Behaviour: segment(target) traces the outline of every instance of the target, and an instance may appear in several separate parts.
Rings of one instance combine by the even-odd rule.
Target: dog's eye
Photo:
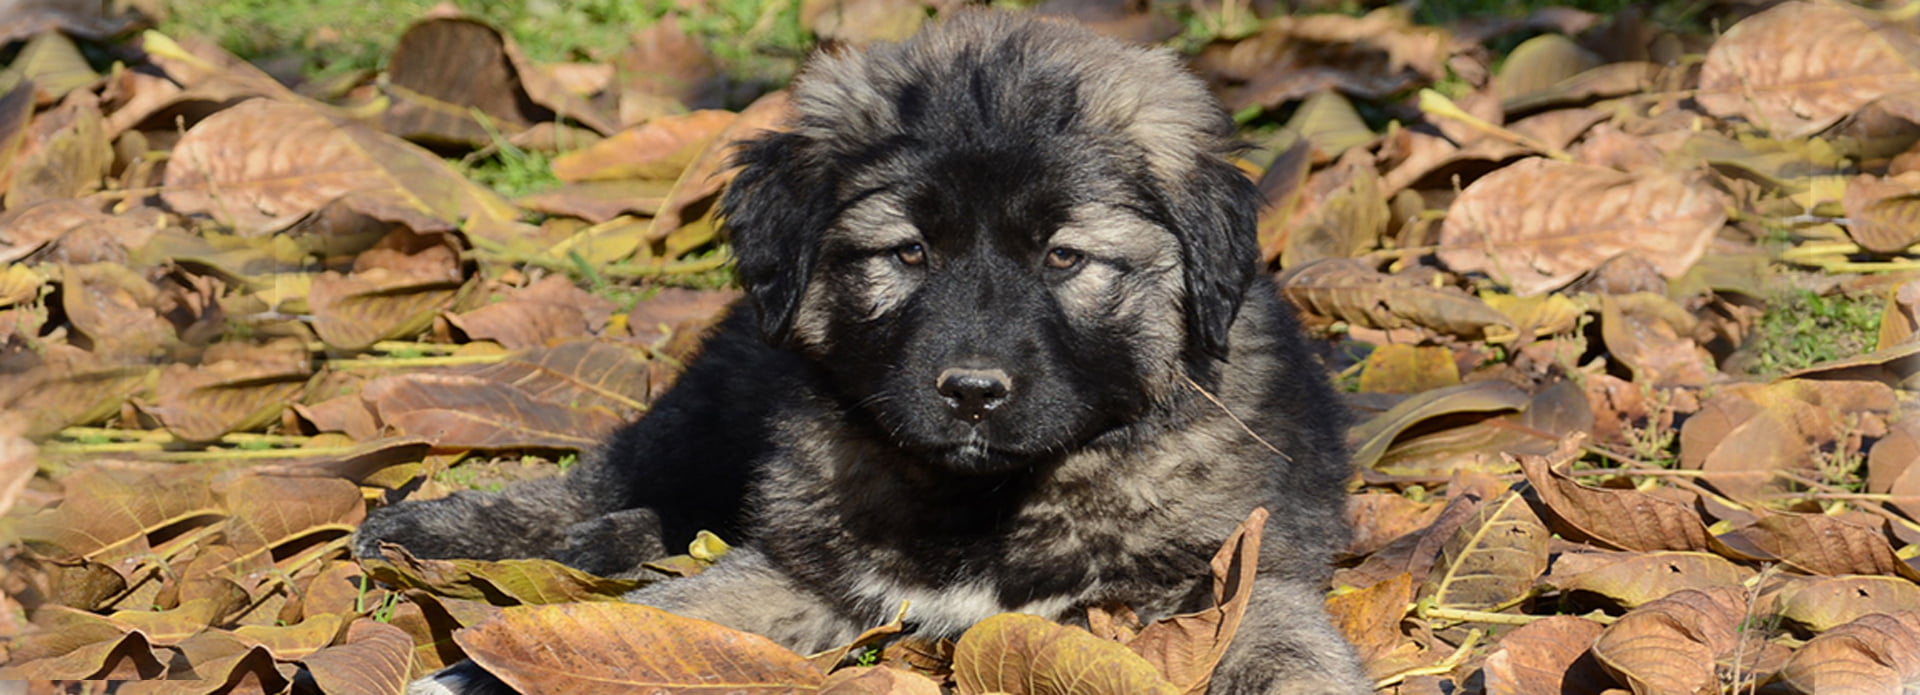
[[[1045,264],[1050,268],[1062,270],[1074,268],[1084,260],[1084,254],[1076,250],[1063,247],[1056,247],[1049,250],[1045,258]]]
[[[926,251],[921,243],[911,243],[898,247],[894,252],[901,263],[911,266],[920,266],[926,261]]]

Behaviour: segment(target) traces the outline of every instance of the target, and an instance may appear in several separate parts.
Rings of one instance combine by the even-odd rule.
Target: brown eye
[[[1084,256],[1081,252],[1063,247],[1056,247],[1048,251],[1045,260],[1046,265],[1051,268],[1062,270],[1070,269],[1078,265],[1084,260]]]
[[[897,248],[895,252],[897,257],[901,263],[911,266],[918,266],[923,264],[926,259],[925,249],[921,243],[911,243]]]

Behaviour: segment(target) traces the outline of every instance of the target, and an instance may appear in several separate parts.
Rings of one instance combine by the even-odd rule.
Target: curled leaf
[[[498,616],[455,634],[455,639],[475,662],[523,693],[561,692],[590,695],[641,692],[707,691],[749,694],[802,693],[815,691],[825,678],[802,657],[778,646],[766,638],[725,628],[714,623],[677,616],[655,608],[620,601],[509,607]]]
[[[953,671],[961,694],[1007,693],[1011,695],[1102,695],[1121,693],[1176,695],[1184,691],[1163,679],[1149,662],[1122,645],[1101,639],[1082,629],[1059,625],[1036,616],[1017,614],[1000,614],[977,623],[962,635],[954,654]]]
[[[1534,582],[1546,568],[1550,534],[1520,494],[1510,490],[1480,506],[1473,517],[1455,531],[1442,547],[1441,556],[1419,592],[1440,607],[1482,610],[1506,608],[1526,597]]]
[[[1457,272],[1483,272],[1509,285],[1517,295],[1530,296],[1559,288],[1616,255],[1634,254],[1654,265],[1667,278],[1681,277],[1705,252],[1708,244],[1727,219],[1727,197],[1703,183],[1661,173],[1632,174],[1594,166],[1534,158],[1503,167],[1473,182],[1453,201],[1441,230],[1439,259]]]
[[[1714,665],[1716,658],[1732,650],[1740,640],[1738,629],[1747,612],[1747,599],[1741,587],[1722,587],[1712,589],[1682,591],[1633,611],[1605,630],[1591,648],[1596,659],[1618,679],[1632,686],[1635,692],[1706,695],[1720,692]]]

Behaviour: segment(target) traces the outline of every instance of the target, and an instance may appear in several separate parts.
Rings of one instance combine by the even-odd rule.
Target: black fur
[[[744,167],[723,202],[747,293],[655,410],[564,479],[377,510],[355,540],[362,556],[389,540],[427,557],[554,557],[604,574],[629,570],[662,547],[676,549],[705,527],[742,545],[706,574],[651,585],[630,599],[763,634],[802,652],[839,645],[912,599],[909,620],[931,636],[954,636],[978,619],[1009,609],[1080,622],[1088,605],[1125,602],[1149,620],[1209,603],[1208,559],[1235,524],[1257,505],[1271,510],[1250,611],[1214,682],[1213,693],[1365,693],[1367,684],[1319,605],[1331,553],[1343,543],[1344,416],[1270,281],[1257,280],[1254,187],[1229,161],[1228,120],[1170,60],[1057,25],[985,13],[966,15],[906,44],[826,60],[799,80],[795,129],[748,142],[738,160]],[[935,385],[954,368],[1003,372],[1011,388],[991,410],[965,417]],[[456,692],[480,692],[486,674],[468,665],[443,679]],[[657,526],[660,543],[631,538]]]

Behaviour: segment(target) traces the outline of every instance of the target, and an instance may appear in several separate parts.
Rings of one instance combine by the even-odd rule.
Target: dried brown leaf
[[[1890,423],[1888,434],[1872,445],[1867,461],[1866,481],[1868,492],[1892,495],[1888,504],[1910,515],[1920,513],[1920,465],[1914,465],[1920,462],[1920,418],[1906,417]]]
[[[165,671],[165,666],[156,655],[152,646],[141,632],[103,626],[80,634],[64,635],[65,641],[75,641],[89,637],[101,637],[96,641],[75,645],[56,654],[35,658],[28,658],[24,647],[15,652],[15,659],[0,669],[0,680],[133,680],[159,678]]]
[[[80,197],[99,190],[113,163],[112,147],[105,134],[105,123],[96,98],[89,92],[78,92],[59,107],[36,118],[21,149],[8,166],[12,177],[2,200],[6,209],[17,209],[41,202]]]
[[[1779,671],[1779,678],[1801,692],[1822,695],[1894,695],[1911,691],[1920,684],[1920,612],[1904,611],[1899,613],[1867,615],[1815,637],[1794,653]]]
[[[1229,536],[1209,563],[1213,577],[1214,607],[1200,612],[1167,617],[1145,626],[1126,644],[1127,648],[1146,659],[1162,677],[1189,695],[1205,695],[1212,673],[1229,646],[1247,609],[1258,564],[1262,531],[1268,518],[1267,509],[1257,507]]]
[[[1369,665],[1369,673],[1373,673],[1372,664],[1390,656],[1404,641],[1399,625],[1407,612],[1407,606],[1413,599],[1413,580],[1409,573],[1402,572],[1390,578],[1360,589],[1336,592],[1327,598],[1326,607],[1336,627],[1356,649],[1363,663]]]
[[[1734,648],[1740,640],[1739,629],[1748,611],[1744,587],[1722,587],[1713,589],[1680,591],[1629,613],[1604,631],[1591,648],[1595,657],[1614,677],[1632,686],[1635,692],[1707,695],[1720,692],[1714,661]]]
[[[482,22],[462,17],[434,17],[415,23],[399,38],[387,68],[389,89],[397,102],[381,115],[386,130],[404,137],[479,145],[489,143],[496,132],[515,133],[533,124],[561,117],[601,132],[611,132],[611,126],[592,107],[567,92],[526,61],[512,41]],[[485,124],[474,116],[475,110],[485,115]]]
[[[107,15],[108,6],[77,0],[38,0],[31,2],[10,2],[6,7],[7,13],[0,16],[0,43],[8,43],[38,35],[57,31],[91,39],[103,39],[124,30],[137,18],[132,14]]]
[[[921,0],[802,0],[800,7],[800,24],[821,39],[860,46],[879,41],[897,42],[914,34],[927,19],[927,4]]]
[[[332,348],[349,351],[361,350],[380,340],[410,336],[424,330],[440,312],[452,305],[462,284],[459,280],[403,275],[384,268],[344,275],[329,270],[314,278],[308,299],[314,317],[313,330]]]
[[[1358,17],[1328,13],[1278,17],[1263,24],[1259,33],[1236,42],[1215,42],[1195,58],[1195,69],[1210,78],[1226,83],[1221,96],[1230,111],[1257,105],[1270,109],[1290,101],[1333,88],[1349,95],[1379,99],[1407,87],[1422,76],[1436,78],[1445,74],[1444,64],[1451,35],[1443,28],[1415,25],[1407,8],[1383,7]]]
[[[1353,448],[1355,465],[1364,469],[1377,463],[1402,432],[1424,421],[1441,416],[1462,413],[1488,413],[1516,410],[1527,404],[1526,394],[1505,381],[1487,380],[1424,392],[1402,402],[1387,411],[1351,429],[1347,437]]]
[[[732,178],[731,162],[737,142],[783,127],[789,115],[789,99],[786,90],[769,92],[752,103],[720,131],[680,174],[648,227],[647,238],[660,241],[689,221],[684,216],[689,207],[719,192]]]
[[[885,666],[868,666],[864,667],[853,667],[834,672],[821,685],[821,695],[940,695],[941,691],[939,684],[929,678],[913,672]]]
[[[144,364],[119,364],[70,345],[49,345],[40,357],[43,361],[14,374],[0,374],[0,405],[27,418],[26,434],[30,437],[44,437],[70,425],[85,425],[95,423],[117,414],[130,395],[141,391],[153,382],[154,367]]]
[[[29,39],[14,58],[8,72],[31,83],[43,103],[60,101],[76,90],[99,85],[101,75],[94,71],[74,41],[62,32],[48,32]]]
[[[1311,95],[1297,108],[1285,127],[1310,144],[1316,160],[1321,161],[1336,159],[1352,148],[1366,145],[1378,138],[1348,99],[1335,90]],[[1373,195],[1380,195],[1377,173],[1368,185],[1375,188]],[[1346,185],[1361,184],[1358,180]]]
[[[1655,87],[1663,69],[1660,63],[1628,61],[1599,65],[1549,85],[1532,87],[1529,91],[1500,99],[1502,109],[1509,114],[1531,112],[1543,108],[1591,101],[1597,98],[1617,96],[1649,91]]]
[[[1849,418],[1868,413],[1885,413],[1895,407],[1894,391],[1882,382],[1834,379],[1785,379],[1768,384],[1739,384],[1719,392],[1681,426],[1681,466],[1713,473],[1708,481],[1729,498],[1757,504],[1771,495],[1786,492],[1788,481],[1774,473],[1789,472],[1816,477],[1820,475],[1813,458],[1819,451],[1846,447],[1850,434]]]
[[[1098,638],[1083,629],[1059,625],[1036,616],[1019,614],[1000,614],[977,623],[962,635],[953,657],[953,672],[960,694],[1007,693],[1011,695],[1100,695],[1110,693],[1149,693],[1157,695],[1172,695],[1185,692],[1162,678],[1150,663],[1123,645]]]
[[[623,124],[637,124],[661,116],[693,109],[718,108],[725,100],[726,82],[717,63],[700,42],[682,29],[674,15],[670,13],[660,21],[635,33],[631,44],[617,61],[619,121]]]
[[[739,117],[733,112],[718,110],[703,110],[686,114],[661,117],[615,133],[600,142],[556,157],[551,164],[554,175],[563,181],[573,182],[620,179],[675,179]]]
[[[1305,188],[1305,183],[1314,163],[1313,148],[1307,139],[1295,137],[1283,147],[1276,143],[1275,147],[1280,149],[1255,184],[1262,198],[1256,234],[1263,264],[1273,265],[1283,252],[1291,232],[1290,226]]]
[[[311,404],[292,403],[289,408],[314,431],[322,433],[340,432],[357,441],[369,440],[379,437],[379,424],[372,411],[358,393],[349,393]]]
[[[1477,477],[1490,484],[1484,486],[1474,481],[1476,476],[1461,475],[1447,485],[1451,498],[1426,528],[1398,539],[1371,555],[1357,568],[1335,572],[1335,586],[1350,587],[1374,586],[1404,572],[1415,581],[1423,582],[1431,571],[1445,542],[1451,538],[1454,532],[1474,516],[1485,500],[1505,493],[1510,487],[1491,478]]]
[[[189,637],[170,649],[177,654],[170,662],[166,681],[130,684],[122,690],[132,695],[149,692],[158,695],[183,695],[187,693],[220,692],[244,693],[253,692],[277,692],[287,687],[288,681],[278,670],[269,650],[227,631],[208,630]],[[183,689],[184,682],[192,682],[197,689]]]
[[[1797,581],[1782,589],[1779,595],[1779,614],[1817,633],[1825,631],[1873,613],[1893,614],[1920,611],[1920,587],[1907,579],[1896,576],[1859,576],[1816,577]]]
[[[1671,550],[1682,551],[1708,551],[1731,557],[1741,556],[1709,533],[1698,512],[1689,506],[1673,500],[1637,490],[1600,488],[1583,485],[1564,472],[1578,454],[1581,437],[1570,437],[1560,450],[1547,456],[1521,456],[1522,470],[1558,523],[1553,527],[1561,534],[1594,541],[1613,548],[1641,551]]]
[[[382,559],[361,559],[370,576],[390,584],[427,589],[445,597],[503,603],[516,601],[525,604],[548,604],[583,601],[612,601],[641,585],[640,580],[601,578],[548,559],[520,559],[496,561],[418,559],[399,546],[384,545]]]
[[[517,74],[505,56],[504,38],[491,27],[479,21],[457,17],[435,17],[416,22],[400,36],[388,61],[389,83],[386,90],[394,103],[380,114],[380,127],[385,131],[410,140],[478,146],[489,142],[494,133],[516,134],[538,119],[537,106],[526,99]]]
[[[365,506],[357,485],[348,480],[333,478],[297,478],[261,475],[244,475],[229,483],[222,491],[226,508],[232,515],[227,528],[229,544],[244,555],[264,551],[314,533],[329,532],[350,533],[365,516]]]
[[[0,515],[4,515],[13,505],[24,488],[37,472],[37,446],[25,436],[29,425],[29,419],[21,414],[0,414]]]
[[[605,328],[616,305],[608,299],[587,293],[561,275],[551,275],[527,287],[516,289],[502,299],[465,313],[448,315],[447,320],[473,340],[491,340],[511,349],[528,349],[542,347],[556,340],[596,334]]]
[[[816,691],[825,678],[802,658],[759,636],[735,631],[708,622],[675,616],[655,608],[620,602],[599,602],[506,608],[498,617],[454,634],[456,640],[476,662],[520,692],[625,693],[648,690],[709,689],[738,693],[791,693]],[[583,635],[595,635],[593,640],[579,639]]]
[[[513,385],[467,375],[416,373],[378,378],[362,388],[362,397],[373,406],[382,421],[398,433],[426,437],[441,447],[486,449],[543,448],[586,450],[598,444],[600,437],[620,424],[620,419],[603,409],[580,409],[540,399]]]
[[[1762,550],[1799,569],[1818,575],[1879,574],[1902,576],[1920,582],[1920,573],[1895,555],[1886,535],[1880,529],[1857,524],[1841,518],[1819,514],[1781,512],[1768,515],[1740,530],[1740,534]]]
[[[1415,393],[1458,385],[1460,378],[1452,350],[1445,347],[1399,344],[1380,345],[1367,355],[1359,380],[1359,391],[1363,393]]]
[[[1453,201],[1441,230],[1439,258],[1457,272],[1485,272],[1523,296],[1543,293],[1563,286],[1581,274],[1622,253],[1637,254],[1670,278],[1680,277],[1699,259],[1726,219],[1728,199],[1716,189],[1666,173],[1631,173],[1534,157],[1509,165],[1473,182]]]
[[[627,418],[644,409],[644,403],[637,395],[647,393],[649,373],[646,352],[634,345],[616,342],[580,340],[519,354],[497,363],[452,369],[452,373],[508,384],[536,399],[551,403],[562,403],[577,409],[603,409]]]
[[[463,221],[468,227],[511,224],[518,211],[489,190],[470,181],[434,154],[404,141],[350,122],[341,121],[307,102],[254,99],[220,111],[192,126],[176,145],[167,166],[162,197],[174,210],[190,214],[206,214],[246,235],[274,232],[336,200],[343,199],[357,212],[424,230],[446,230]]]
[[[350,624],[343,643],[314,652],[301,660],[321,691],[329,694],[356,695],[398,695],[405,691],[414,641],[401,628],[367,619],[359,619]]]
[[[1375,246],[1388,227],[1389,215],[1379,175],[1369,156],[1352,156],[1344,159],[1340,164],[1312,175],[1308,180],[1297,205],[1289,229],[1285,249],[1280,258],[1283,267],[1292,267],[1323,259],[1354,257]]]
[[[1847,228],[1848,235],[1863,248],[1880,253],[1899,253],[1920,240],[1920,172],[1906,172],[1895,176],[1881,177],[1863,174],[1848,180],[1842,202],[1849,221]]]
[[[1799,138],[1818,132],[1869,103],[1886,96],[1920,91],[1920,69],[1915,66],[1915,37],[1909,25],[1862,8],[1811,2],[1785,2],[1739,21],[1716,40],[1702,64],[1696,100],[1710,112],[1723,117],[1740,117],[1754,122],[1780,137]]]
[[[1509,319],[1473,296],[1452,288],[1439,288],[1419,283],[1407,278],[1379,273],[1360,261],[1351,259],[1329,259],[1295,268],[1283,277],[1283,294],[1303,311],[1365,327],[1383,329],[1421,327],[1469,339],[1480,338],[1489,332],[1512,331]]]
[[[1503,105],[1531,97],[1583,72],[1599,66],[1602,62],[1598,56],[1574,43],[1571,39],[1559,34],[1543,34],[1518,44],[1506,57],[1490,86],[1493,94]]]
[[[518,198],[513,202],[531,211],[582,218],[596,224],[607,222],[625,214],[650,215],[658,211],[672,185],[670,181],[620,179],[571,183]]]
[[[73,342],[100,356],[146,357],[156,354],[176,342],[173,327],[157,313],[158,291],[139,272],[117,263],[92,263],[61,268],[61,304],[72,327],[80,333]]]
[[[187,88],[178,101],[192,100],[222,106],[251,97],[266,97],[289,100],[296,99],[295,93],[263,70],[222,48],[215,41],[193,37],[184,37],[177,42],[161,33],[151,30],[142,33],[140,46],[148,60],[175,82]],[[162,128],[172,129],[175,124],[167,123]]]
[[[1588,652],[1590,646],[1603,630],[1601,625],[1581,618],[1563,615],[1546,617],[1503,635],[1484,663],[1485,687],[1488,695],[1530,695],[1536,693],[1559,693],[1563,695],[1599,695],[1610,679]]]
[[[1555,584],[1564,591],[1585,591],[1605,596],[1630,610],[1681,590],[1737,586],[1755,574],[1752,570],[1736,565],[1717,555],[1695,552],[1658,551],[1628,556],[1600,567],[1564,578],[1555,578]]]
[[[1418,595],[1440,607],[1473,610],[1499,610],[1516,604],[1527,596],[1534,582],[1546,570],[1549,533],[1524,498],[1510,491],[1481,505],[1473,516],[1451,534],[1443,546],[1433,572],[1426,577]]]
[[[0,166],[0,194],[4,194],[10,186],[12,168],[11,164],[25,141],[34,108],[34,90],[32,84],[24,82],[8,87],[4,93],[0,93],[0,162],[8,162],[9,166]]]
[[[108,561],[146,552],[146,533],[195,517],[220,517],[224,511],[208,485],[206,472],[169,466],[94,466],[84,466],[59,481],[68,495],[59,507],[27,519],[20,532],[24,537],[53,543],[75,556]]]
[[[1644,292],[1623,295],[1603,294],[1601,298],[1601,326],[1603,339],[1610,355],[1632,370],[1635,382],[1659,387],[1674,386],[1700,387],[1712,381],[1716,374],[1711,355],[1690,338],[1696,321],[1681,306],[1662,295]]]
[[[870,647],[879,648],[880,644],[893,640],[907,630],[904,622],[907,606],[903,605],[901,611],[888,623],[869,628],[844,645],[808,656],[809,662],[823,672],[830,672],[841,665],[854,650]],[[682,558],[697,564],[701,562],[690,555],[683,555],[665,559],[671,560]],[[646,563],[649,567],[655,565],[658,561]],[[698,571],[704,571],[705,567],[700,567]]]
[[[267,648],[277,660],[288,661],[302,659],[327,647],[335,642],[348,625],[350,616],[330,613],[310,616],[298,623],[287,625],[245,625],[234,629],[234,634]]]
[[[170,364],[161,373],[153,405],[144,409],[162,422],[175,436],[187,441],[211,441],[229,432],[251,430],[277,420],[282,409],[303,391],[311,372],[311,358],[302,340],[283,340],[264,345],[222,343],[208,350],[200,365]]]
[[[1909,341],[1873,351],[1867,354],[1835,360],[1784,374],[1785,378],[1807,378],[1877,381],[1897,389],[1912,389],[1920,386],[1920,360],[1912,359],[1915,355],[1920,355],[1920,341]]]
[[[1392,541],[1428,527],[1438,515],[1442,506],[1436,500],[1415,501],[1403,495],[1377,491],[1363,491],[1348,496],[1346,517],[1355,532],[1345,553],[1351,557],[1362,557],[1370,554]]]

